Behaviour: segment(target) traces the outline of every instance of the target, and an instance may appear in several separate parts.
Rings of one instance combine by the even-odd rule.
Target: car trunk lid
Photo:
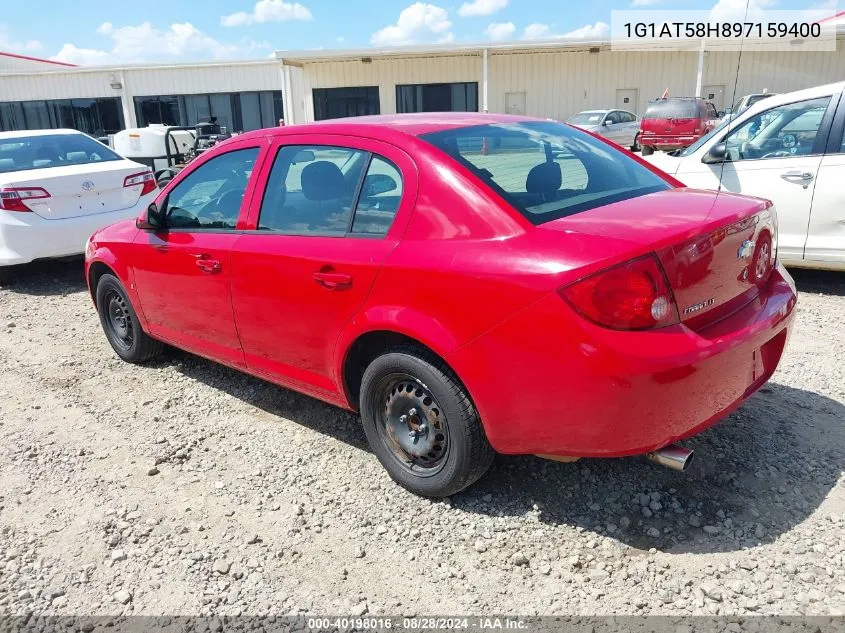
[[[652,251],[657,255],[669,282],[678,308],[680,319],[692,327],[704,326],[757,296],[758,284],[765,280],[772,267],[776,250],[776,216],[770,202],[762,199],[708,191],[679,188],[630,199],[539,225],[542,229],[581,233],[628,240],[642,247],[642,252]],[[765,265],[757,269],[758,260],[766,257]]]
[[[71,165],[11,172],[0,177],[0,187],[29,188],[43,188],[50,196],[28,200],[25,205],[33,212],[47,220],[64,219],[115,211],[132,207],[138,202],[143,184],[124,187],[125,178],[148,170],[144,166],[125,160],[79,165]]]

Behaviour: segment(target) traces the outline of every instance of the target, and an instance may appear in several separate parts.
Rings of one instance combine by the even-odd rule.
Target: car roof
[[[64,134],[71,135],[79,135],[83,133],[79,131],[71,129],[42,129],[38,130],[24,130],[0,132],[0,140],[11,138],[33,137]]]
[[[758,112],[798,101],[807,100],[825,96],[840,93],[845,89],[845,81],[841,81],[787,93],[775,94],[753,104],[741,115],[743,119],[753,116]]]
[[[605,113],[615,110],[613,109],[593,109],[589,110],[584,110],[577,113],[578,114],[590,114],[594,113],[596,114]]]
[[[498,123],[512,123],[542,120],[523,116],[492,113],[462,112],[440,112],[436,113],[416,113],[364,116],[343,118],[257,130],[236,136],[237,140],[258,136],[278,136],[292,134],[345,134],[361,136],[380,135],[387,131],[396,134],[414,136],[451,129]]]

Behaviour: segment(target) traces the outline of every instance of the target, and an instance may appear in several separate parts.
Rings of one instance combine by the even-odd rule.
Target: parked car
[[[755,104],[734,120],[724,124],[696,143],[677,153],[649,157],[650,161],[689,186],[767,197],[775,203],[779,212],[778,259],[791,266],[845,270],[845,153],[845,101],[842,96],[845,81],[796,92],[774,96]]]
[[[735,118],[744,112],[751,106],[758,102],[776,95],[778,93],[755,93],[744,96],[733,105],[726,108],[724,112],[720,113],[720,122],[730,118]]]
[[[186,166],[139,217],[96,232],[86,247],[86,277],[105,335],[117,355],[128,362],[145,362],[161,353],[165,342],[342,407],[359,411],[369,444],[392,478],[410,490],[426,496],[448,496],[474,483],[490,466],[494,452],[605,457],[650,453],[654,460],[683,469],[692,452],[672,444],[717,422],[765,383],[779,363],[797,299],[791,278],[776,261],[776,213],[763,199],[690,190],[611,143],[564,124],[505,115],[443,113],[354,118],[255,131],[220,143]]]
[[[8,266],[30,262],[36,259],[82,254],[87,237],[97,229],[124,219],[136,217],[155,197],[156,184],[151,171],[144,166],[123,158],[97,140],[75,130],[37,130],[32,131],[0,132],[0,276],[9,272]]]
[[[666,98],[650,102],[640,124],[639,141],[643,156],[651,155],[655,150],[670,151],[688,146],[717,126],[719,117],[714,105],[709,101],[702,98]]]
[[[602,136],[625,148],[630,148],[632,151],[638,149],[637,140],[640,124],[639,118],[631,112],[623,110],[589,110],[578,113],[567,120],[569,124]]]

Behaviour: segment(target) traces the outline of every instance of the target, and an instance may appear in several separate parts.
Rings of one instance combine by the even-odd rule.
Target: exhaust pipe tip
[[[694,451],[688,449],[676,444],[672,444],[647,454],[646,457],[651,461],[665,467],[682,472],[686,470],[692,462],[694,457]]]

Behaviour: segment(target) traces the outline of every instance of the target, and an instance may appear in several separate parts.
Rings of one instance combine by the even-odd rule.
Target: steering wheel
[[[785,134],[781,139],[782,148],[783,147],[788,149],[793,147],[797,145],[797,140],[794,134]]]

